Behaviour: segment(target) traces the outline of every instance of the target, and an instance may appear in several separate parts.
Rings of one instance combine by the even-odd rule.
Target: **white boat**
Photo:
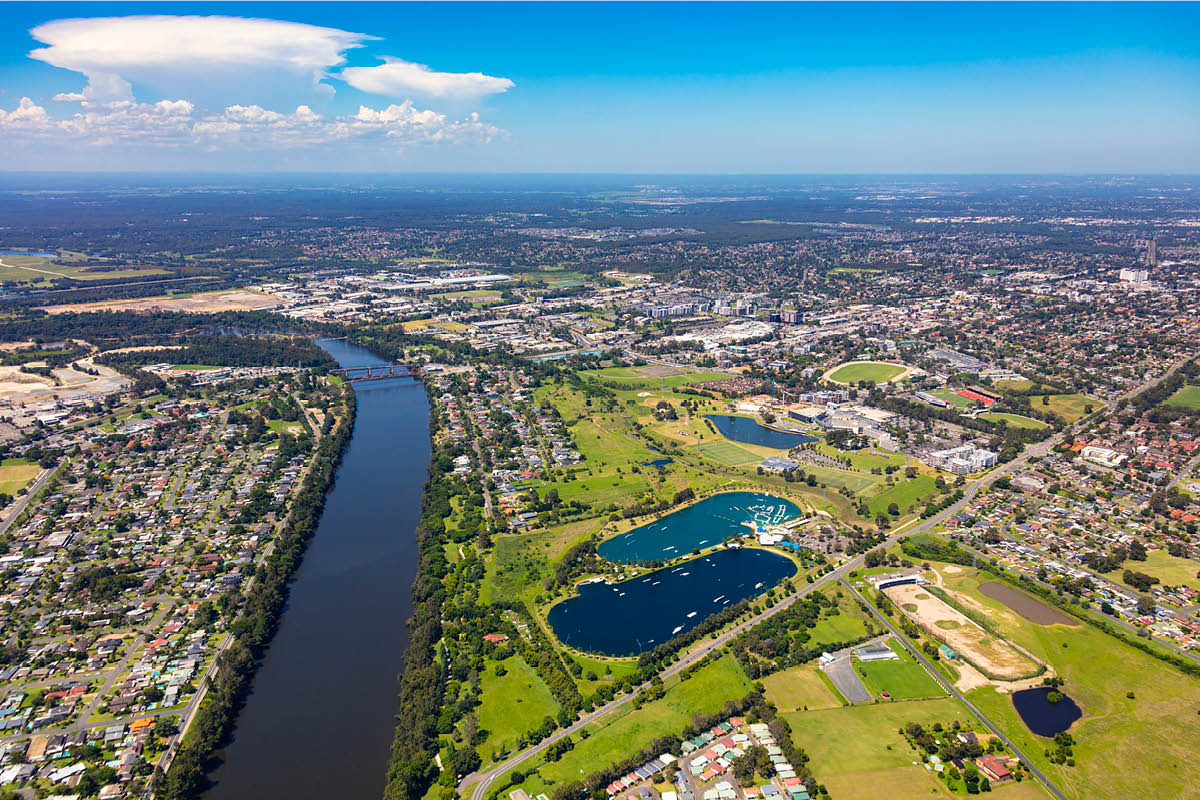
[[[697,613],[696,611],[695,611],[688,613],[687,617],[690,618],[694,617]]]
[[[721,595],[715,598],[714,598],[713,602],[715,603],[719,601],[725,597],[725,595]]]
[[[683,628],[683,626],[678,626],[672,630],[672,635],[674,635],[680,632]]]
[[[763,584],[762,582],[757,582],[754,587],[755,589],[760,588],[764,585]]]
[[[686,576],[690,575],[690,572],[684,572],[680,574],[682,575],[680,576]]]

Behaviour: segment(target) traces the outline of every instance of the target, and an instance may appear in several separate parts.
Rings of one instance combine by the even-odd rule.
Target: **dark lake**
[[[207,800],[315,800],[319,798],[375,798],[381,796],[393,731],[397,681],[407,643],[406,626],[417,559],[415,530],[429,457],[428,406],[424,389],[412,378],[356,383],[357,415],[355,428],[318,528],[292,584],[288,605],[236,728],[234,739],[223,753],[225,761],[212,775],[215,784],[206,794]],[[366,351],[338,340],[318,342],[345,367],[388,363]]]
[[[1082,711],[1074,701],[1064,694],[1058,703],[1051,703],[1047,698],[1050,691],[1047,687],[1036,687],[1013,693],[1012,698],[1013,705],[1023,721],[1032,732],[1040,736],[1051,737],[1060,732],[1068,730],[1074,722],[1082,717]]]
[[[779,581],[795,574],[796,566],[789,558],[764,550],[739,548],[719,551],[674,567],[611,585],[598,582],[580,586],[578,596],[567,599],[550,609],[547,621],[561,640],[578,649],[618,656],[627,656],[641,653],[693,628],[709,616],[740,600],[760,594]]]
[[[765,427],[752,418],[729,415],[707,414],[705,418],[713,423],[722,436],[733,441],[785,450],[810,442],[816,442],[817,438],[804,434],[784,432]]]
[[[748,492],[730,492],[711,496],[661,519],[644,524],[600,544],[597,550],[600,556],[611,561],[624,563],[642,561],[668,560],[688,554],[694,549],[715,546],[727,537],[743,535],[754,531],[744,523],[775,524],[799,514],[799,508],[788,500],[764,493]]]

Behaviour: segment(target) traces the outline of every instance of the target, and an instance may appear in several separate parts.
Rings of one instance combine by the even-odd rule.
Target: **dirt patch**
[[[1062,624],[1067,625],[1078,625],[1077,621],[1063,613],[1037,600],[998,582],[988,581],[979,585],[980,593],[1003,604],[1027,620],[1044,625]]]
[[[638,375],[646,377],[665,377],[680,374],[686,371],[679,368],[661,365],[651,365],[643,367],[637,368],[634,370]]]
[[[1039,673],[1039,665],[1024,655],[1010,644],[987,631],[964,614],[942,600],[921,591],[921,587],[913,585],[892,586],[884,590],[885,594],[923,629],[952,648],[986,675],[1002,680],[1017,680]],[[917,606],[916,612],[906,610],[911,603]],[[957,623],[956,627],[947,628],[944,623]]]
[[[273,308],[279,305],[279,300],[269,295],[252,291],[237,290],[231,291],[204,293],[180,297],[162,297],[107,301],[42,307],[47,312],[53,314],[110,310],[143,311],[173,311],[199,313],[213,313],[225,311],[252,311]]]
[[[968,663],[961,661],[957,661],[954,665],[959,674],[958,679],[954,682],[954,686],[961,691],[965,692],[993,684],[985,675]]]
[[[946,565],[941,568],[944,573],[949,574],[957,574],[962,572],[964,570],[960,567],[955,565]]]

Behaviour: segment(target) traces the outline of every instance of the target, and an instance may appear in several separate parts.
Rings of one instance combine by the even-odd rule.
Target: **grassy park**
[[[844,701],[814,663],[779,671],[761,679],[768,700],[774,703],[780,712],[804,711],[840,707]]]

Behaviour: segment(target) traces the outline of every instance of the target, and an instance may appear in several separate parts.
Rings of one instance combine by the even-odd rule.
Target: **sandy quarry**
[[[1008,643],[988,632],[965,615],[930,593],[928,587],[916,585],[887,587],[884,592],[900,609],[923,629],[955,650],[964,658],[980,668],[986,674],[1003,681],[1014,681],[1029,677],[1038,672],[1040,666]]]
[[[224,311],[251,311],[273,308],[279,305],[279,300],[267,294],[243,290],[232,290],[197,294],[188,296],[143,298],[50,306],[41,307],[50,314],[112,310],[139,311],[172,311],[198,313],[214,313]]]
[[[86,394],[103,395],[126,388],[131,382],[109,367],[94,364],[88,359],[81,359],[80,363],[94,368],[100,373],[97,377],[67,367],[51,371],[57,380],[40,375],[21,372],[17,366],[0,366],[0,403],[18,407],[30,404],[36,404],[55,399],[68,398]]]

